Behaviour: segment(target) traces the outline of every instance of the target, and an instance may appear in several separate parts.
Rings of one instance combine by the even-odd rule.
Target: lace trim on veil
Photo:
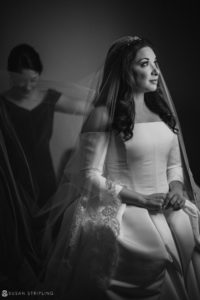
[[[119,222],[116,218],[121,202],[116,193],[115,184],[107,177],[106,185],[109,195],[107,194],[106,204],[102,206],[88,208],[88,202],[90,202],[91,194],[84,193],[79,200],[74,214],[74,218],[71,230],[71,235],[69,247],[70,247],[70,252],[67,257],[66,265],[71,268],[74,266],[74,261],[76,261],[78,253],[78,248],[80,252],[80,240],[88,240],[90,247],[90,256],[88,259],[88,271],[92,281],[101,288],[105,288],[108,283],[108,279],[114,271],[114,267],[117,261],[117,251],[116,240],[120,230]],[[99,197],[103,197],[103,195],[99,195]],[[94,274],[96,274],[96,278],[94,278]],[[83,239],[80,238],[83,234]]]

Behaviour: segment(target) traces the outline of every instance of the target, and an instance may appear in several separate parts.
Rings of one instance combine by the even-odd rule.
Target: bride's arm
[[[105,193],[109,193],[110,195],[117,196],[123,187],[113,181],[111,181],[103,175],[104,171],[104,165],[109,144],[110,138],[110,132],[108,132],[109,123],[109,119],[107,109],[102,106],[93,110],[85,123],[82,129],[82,135],[81,139],[82,145],[81,161],[80,170],[81,183],[82,188],[88,192],[92,193],[93,195],[97,195]]]
[[[183,172],[181,160],[180,149],[177,135],[174,135],[173,143],[169,154],[168,160],[167,171],[167,175],[169,186],[169,192],[166,198],[165,206],[171,205],[174,209],[179,209],[183,207],[185,203],[185,199],[183,195]]]
[[[125,187],[120,191],[119,195],[123,203],[125,203],[128,205],[132,205],[145,208],[151,211],[159,211],[163,209],[163,205],[165,200],[166,194],[162,193],[158,193],[149,195],[143,195],[132,190],[130,190]]]
[[[181,159],[180,150],[178,139],[177,135],[175,133],[174,136],[170,152],[169,153],[167,165],[167,176],[168,182],[171,187],[176,186],[172,183],[175,182],[179,182],[178,186],[179,185],[180,187],[183,183],[183,171]]]

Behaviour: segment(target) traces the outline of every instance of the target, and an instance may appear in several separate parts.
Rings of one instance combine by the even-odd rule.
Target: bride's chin
[[[149,90],[149,91],[153,92],[157,90],[157,85],[152,86]]]

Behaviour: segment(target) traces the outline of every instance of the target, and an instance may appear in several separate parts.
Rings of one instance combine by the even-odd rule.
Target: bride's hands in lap
[[[185,198],[183,195],[182,191],[171,190],[167,195],[166,198],[164,205],[164,208],[168,208],[171,207],[175,210],[178,210],[183,208],[185,204],[186,199]]]
[[[165,202],[166,196],[166,194],[164,193],[156,193],[148,195],[143,195],[144,201],[144,207],[149,210],[152,211],[158,212],[163,210],[163,206]]]
[[[163,210],[163,206],[165,202],[166,194],[167,193],[156,193],[148,195],[141,194],[136,192],[132,190],[130,190],[125,187],[120,191],[119,195],[121,199],[122,203],[126,203],[127,205],[131,205],[140,207],[145,208],[151,211],[158,212]]]
[[[164,208],[168,208],[171,207],[175,210],[178,210],[183,208],[185,204],[186,199],[185,198],[183,194],[183,186],[181,182],[177,181],[174,181],[170,183],[170,189],[166,197],[164,205]]]

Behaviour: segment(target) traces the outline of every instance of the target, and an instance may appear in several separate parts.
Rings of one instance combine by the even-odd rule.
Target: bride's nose
[[[156,65],[152,65],[152,73],[153,75],[157,75],[158,76],[160,74],[159,69]]]

